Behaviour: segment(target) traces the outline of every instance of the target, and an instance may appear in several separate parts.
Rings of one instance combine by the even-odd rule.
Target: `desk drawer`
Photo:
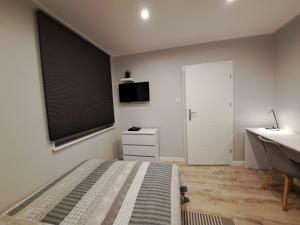
[[[144,156],[159,156],[157,147],[155,146],[147,146],[129,145],[123,145],[123,154],[126,155]]]
[[[123,135],[122,138],[122,144],[131,145],[147,145],[152,146],[156,145],[156,136],[154,135]]]

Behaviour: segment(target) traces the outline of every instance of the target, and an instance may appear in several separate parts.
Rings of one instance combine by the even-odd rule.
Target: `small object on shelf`
[[[124,78],[121,78],[121,82],[124,83],[134,83],[135,81],[129,76],[131,76],[131,72],[127,70],[125,73],[125,74]]]
[[[134,126],[130,128],[129,127],[128,131],[138,131],[142,128],[139,127],[136,127]]]
[[[130,78],[131,74],[130,71],[126,71],[125,74],[125,78]]]

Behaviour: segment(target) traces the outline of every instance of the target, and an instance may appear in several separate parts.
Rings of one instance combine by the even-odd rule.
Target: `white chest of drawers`
[[[156,128],[142,128],[141,130],[137,131],[124,131],[122,135],[122,139],[123,155],[124,160],[143,161],[158,162],[159,160],[159,148],[158,129]]]

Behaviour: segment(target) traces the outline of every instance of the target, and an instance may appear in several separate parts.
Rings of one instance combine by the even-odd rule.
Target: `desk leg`
[[[260,169],[269,169],[269,168],[265,151],[261,142],[257,137],[257,135],[252,133],[246,130],[245,135],[245,167],[247,168]]]

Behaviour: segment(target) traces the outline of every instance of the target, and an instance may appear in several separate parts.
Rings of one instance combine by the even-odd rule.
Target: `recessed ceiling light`
[[[149,18],[150,14],[148,10],[149,9],[142,9],[141,12],[141,17],[143,20],[147,20]]]
[[[228,3],[231,3],[235,1],[236,0],[227,0]]]

